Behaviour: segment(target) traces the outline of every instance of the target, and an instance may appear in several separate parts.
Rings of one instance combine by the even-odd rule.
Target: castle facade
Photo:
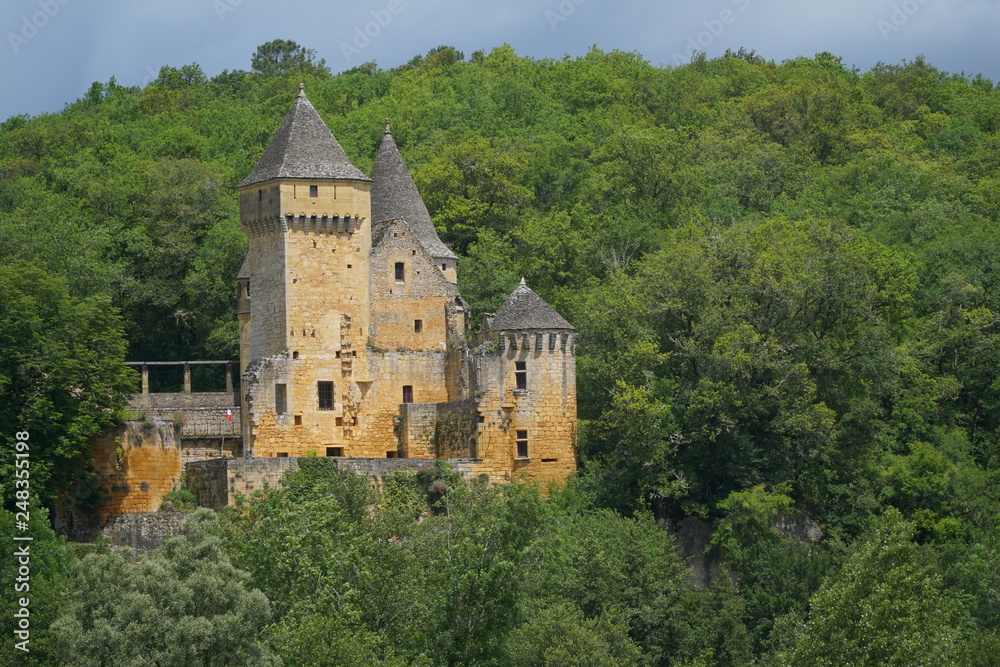
[[[249,239],[249,252],[237,279],[243,400],[241,414],[244,453],[254,457],[324,456],[354,458],[471,459],[478,473],[499,481],[524,477],[540,481],[561,480],[576,469],[575,329],[523,282],[494,314],[486,315],[478,338],[468,340],[469,307],[457,290],[457,258],[440,239],[387,126],[370,177],[355,167],[300,88],[299,95],[254,170],[238,185],[242,226]]]

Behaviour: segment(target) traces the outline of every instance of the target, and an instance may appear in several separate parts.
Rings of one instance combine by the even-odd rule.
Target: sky
[[[156,78],[160,67],[198,63],[209,78],[225,70],[250,69],[250,59],[257,46],[275,39],[290,39],[317,52],[334,74],[370,60],[389,70],[438,45],[451,45],[468,55],[508,43],[522,56],[555,58],[583,56],[590,48],[636,52],[655,66],[687,63],[694,48],[714,57],[742,47],[777,61],[829,51],[863,72],[879,62],[897,64],[923,54],[937,69],[1000,80],[1000,0],[709,0],[705,2],[617,0],[218,0],[4,0],[0,13],[0,121],[14,115],[56,112],[82,96],[93,82],[114,79],[123,86],[144,85]]]

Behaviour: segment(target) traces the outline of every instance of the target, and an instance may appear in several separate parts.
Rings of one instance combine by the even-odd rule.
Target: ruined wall
[[[282,488],[285,473],[299,469],[299,458],[244,459],[246,458],[196,462],[186,466],[188,488],[197,496],[200,505],[218,510],[234,502],[237,494],[249,495],[264,488]],[[377,484],[398,470],[416,470],[433,466],[436,461],[429,459],[341,458],[337,458],[338,468],[369,476]],[[469,480],[479,478],[480,472],[475,461],[454,458],[451,462],[454,470]]]
[[[154,512],[158,510],[165,495],[176,488],[181,480],[182,469],[180,435],[171,422],[154,420],[152,427],[135,420],[131,420],[121,427],[106,431],[95,443],[93,449],[99,485],[108,492],[108,502],[99,509],[99,518],[102,523],[112,516],[131,513]]]

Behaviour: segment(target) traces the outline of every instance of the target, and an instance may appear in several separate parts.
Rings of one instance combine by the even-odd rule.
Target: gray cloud
[[[372,0],[335,4],[319,0],[301,0],[293,5],[275,0],[108,0],[99,4],[76,0],[9,0],[0,11],[0,75],[4,84],[0,117],[57,111],[83,94],[94,81],[107,82],[112,76],[123,85],[143,85],[163,65],[181,66],[196,61],[210,77],[225,69],[247,69],[255,46],[276,38],[289,38],[318,51],[335,73],[371,59],[386,67],[394,67],[439,44],[450,44],[467,53],[509,43],[522,55],[557,58],[582,55],[592,46],[638,52],[653,64],[674,64],[698,47],[712,57],[743,46],[777,61],[827,50],[865,71],[878,62],[897,63],[922,53],[939,69],[1000,79],[1000,65],[992,47],[1000,26],[1000,3],[996,0],[879,0],[871,1],[713,0],[704,3],[592,0]]]

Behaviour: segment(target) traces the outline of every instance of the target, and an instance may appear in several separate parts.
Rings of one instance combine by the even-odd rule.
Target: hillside
[[[682,599],[651,585],[630,597],[617,588],[606,605],[546,574],[503,600],[558,632],[618,635],[627,627],[631,644],[616,648],[625,664],[740,664],[821,664],[825,650],[892,635],[900,651],[858,664],[910,664],[923,647],[940,647],[937,664],[983,664],[1000,644],[1000,498],[1000,89],[990,81],[941,72],[922,58],[855,72],[829,53],[774,64],[746,50],[676,68],[652,66],[635,54],[594,50],[577,58],[532,61],[504,46],[468,57],[444,46],[389,72],[372,63],[335,75],[307,59],[291,68],[205,75],[197,64],[164,69],[142,90],[103,82],[58,113],[0,123],[0,381],[10,399],[0,410],[3,438],[21,428],[39,434],[38,477],[47,502],[56,488],[86,488],[89,468],[79,454],[96,431],[117,417],[130,381],[120,360],[230,359],[237,355],[234,278],[246,253],[234,186],[251,171],[300,83],[355,165],[369,171],[387,118],[444,242],[459,254],[459,287],[476,314],[493,311],[522,277],[579,329],[580,475],[557,509],[513,491],[482,500],[501,514],[453,518],[490,525],[519,502],[558,533],[503,534],[510,568],[536,540],[566,538],[566,560],[545,566],[613,588],[616,575],[588,571],[586,533],[606,529],[607,545],[630,539],[650,550],[657,521],[674,525],[690,516],[710,521],[740,584]],[[428,637],[392,635],[355,602],[344,602],[357,616],[345,622],[378,647],[389,640],[405,663],[423,655],[434,664],[484,664],[455,646],[500,647],[515,657],[536,639],[524,625],[431,648]],[[902,598],[863,597],[881,623],[863,638],[847,637],[869,572],[884,574]],[[273,643],[286,658],[323,611],[278,609],[282,626]],[[806,515],[822,526],[822,541],[805,545],[774,531],[775,520]],[[252,582],[277,604],[278,583],[255,571]],[[5,498],[12,497],[13,458],[0,460]],[[622,583],[642,568],[615,551]],[[254,558],[230,543],[234,564],[252,571]],[[423,569],[410,591],[443,584]],[[701,619],[700,631],[675,629],[684,617]],[[427,604],[440,611],[448,597],[435,588]],[[378,531],[348,517],[338,530],[364,530]],[[433,533],[410,537],[432,550]],[[673,626],[681,645],[664,637]]]

